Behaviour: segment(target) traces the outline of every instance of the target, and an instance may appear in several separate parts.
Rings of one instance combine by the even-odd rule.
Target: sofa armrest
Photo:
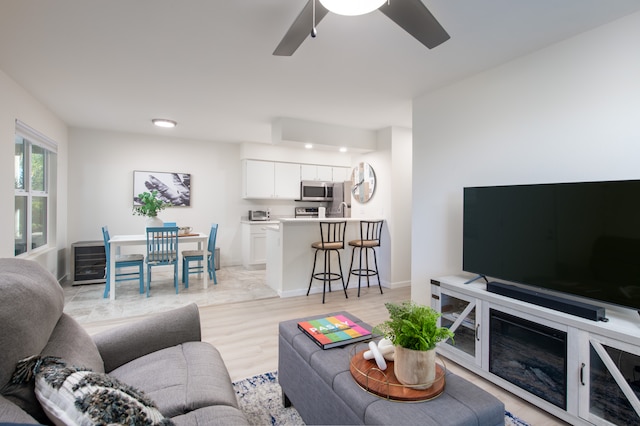
[[[201,340],[201,330],[199,313],[197,305],[193,303],[192,304],[157,315],[153,317],[117,327],[97,334],[92,337],[104,361],[104,368],[107,373],[124,364],[147,354],[163,349],[187,342]]]

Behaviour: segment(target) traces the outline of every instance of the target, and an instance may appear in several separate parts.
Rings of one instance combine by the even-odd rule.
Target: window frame
[[[14,184],[14,256],[19,257],[25,257],[45,250],[55,245],[52,218],[56,217],[53,210],[55,193],[54,183],[57,179],[53,175],[55,168],[53,162],[57,161],[57,143],[16,119],[14,146],[22,143],[21,163],[17,158],[14,165],[16,182]],[[34,205],[44,199],[45,210],[43,224],[44,241],[36,247],[33,246],[36,241],[34,230]],[[33,189],[34,147],[38,148],[44,157],[42,163],[42,188]],[[19,198],[24,198],[25,214],[24,218],[19,217],[17,207]],[[22,168],[22,186],[17,185],[19,168]],[[25,236],[19,240],[18,237],[21,233]],[[14,155],[17,154],[14,147]]]

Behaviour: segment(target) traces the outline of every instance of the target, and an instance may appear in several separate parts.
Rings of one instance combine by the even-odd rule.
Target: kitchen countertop
[[[241,222],[242,224],[261,225],[276,225],[280,223],[279,220],[274,220],[274,219],[263,221],[254,221],[246,219],[242,219]]]
[[[333,221],[337,221],[358,222],[364,220],[372,221],[383,220],[377,218],[369,219],[371,218],[366,219],[362,218],[352,218],[330,217],[320,218],[314,217],[316,218],[304,217],[300,217],[296,218],[280,218],[279,221],[283,223],[297,223],[310,222],[314,223],[322,221],[330,222]]]

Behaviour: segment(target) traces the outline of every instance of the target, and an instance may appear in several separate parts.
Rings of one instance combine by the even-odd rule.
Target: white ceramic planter
[[[147,227],[162,227],[163,225],[163,221],[157,216],[153,217],[147,217],[145,223],[145,233]]]
[[[394,366],[394,372],[399,382],[406,386],[410,386],[415,389],[427,389],[432,386],[435,379],[436,371],[436,361],[435,363],[436,350],[420,351],[408,349],[397,345],[395,349]]]

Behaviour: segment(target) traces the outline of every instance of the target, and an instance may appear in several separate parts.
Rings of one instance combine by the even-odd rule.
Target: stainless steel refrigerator
[[[335,182],[333,186],[333,198],[327,209],[327,217],[338,217],[351,218],[351,181],[345,181],[343,182]]]

